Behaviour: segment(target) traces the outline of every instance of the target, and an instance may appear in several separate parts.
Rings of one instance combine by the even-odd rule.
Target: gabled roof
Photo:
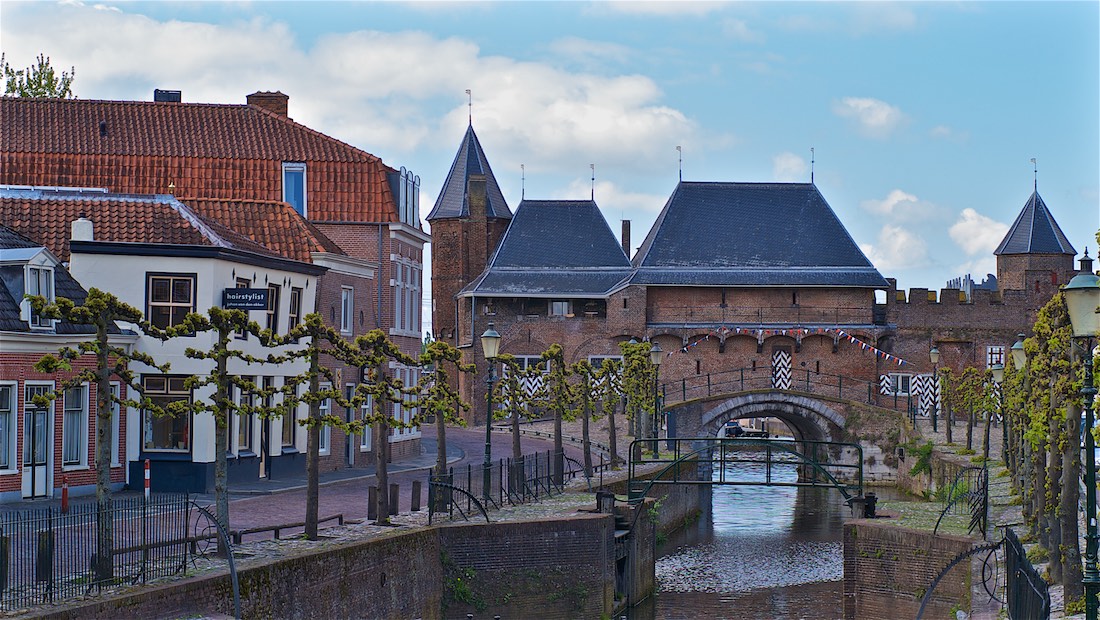
[[[169,183],[176,186],[175,194],[225,199],[282,199],[282,162],[306,162],[308,217],[321,221],[391,222],[399,219],[387,174],[393,171],[377,157],[256,105],[162,102],[35,99],[0,97],[0,183],[45,186],[107,187],[111,192],[150,194],[170,192]]]
[[[28,323],[21,318],[20,306],[25,291],[23,281],[23,265],[0,265],[0,331],[13,332],[32,332]],[[63,266],[55,265],[53,270],[54,276],[54,297],[65,297],[80,305],[84,303],[87,293],[71,276]],[[10,249],[26,251],[45,248],[8,227],[0,225],[0,255],[5,257]],[[62,334],[84,334],[95,333],[95,327],[58,321],[49,333]],[[113,325],[108,329],[112,333],[118,333],[118,327]]]
[[[447,218],[464,218],[469,216],[469,204],[466,192],[470,175],[484,175],[486,182],[486,217],[491,218],[511,219],[512,215],[471,124],[467,130],[434,207],[427,217],[428,221]]]
[[[267,250],[293,260],[311,263],[311,254],[316,251],[345,256],[345,252],[313,225],[302,217],[288,204],[284,202],[204,199],[180,199],[183,203],[206,220],[212,220],[247,237]]]
[[[1063,254],[1076,255],[1076,251],[1063,233],[1038,193],[1034,191],[1004,238],[995,251],[994,255],[1009,254]]]
[[[520,205],[486,271],[461,292],[483,296],[526,295],[536,296],[593,297],[604,296],[630,276],[630,262],[593,201],[536,201],[524,200]]]
[[[630,284],[684,286],[828,286],[886,288],[888,283],[864,255],[813,183],[783,183],[680,182],[665,206],[633,260],[636,271]]]
[[[93,222],[95,240],[108,242],[217,247],[244,252],[271,259],[286,259],[297,262],[309,262],[309,251],[321,243],[307,234],[316,229],[304,225],[290,226],[291,218],[285,214],[288,205],[244,204],[239,215],[233,214],[232,203],[200,201],[200,208],[193,208],[169,195],[121,195],[108,193],[47,191],[34,189],[0,188],[0,222],[47,248],[62,261],[68,261],[70,256],[71,223],[83,215]],[[281,212],[283,216],[261,221],[264,212],[270,215]],[[239,231],[249,231],[253,237]]]

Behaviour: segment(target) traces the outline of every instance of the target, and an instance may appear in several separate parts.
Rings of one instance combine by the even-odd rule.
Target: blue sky
[[[289,95],[292,118],[421,175],[423,215],[433,205],[467,123],[466,88],[473,91],[473,123],[511,207],[520,200],[520,166],[526,170],[526,197],[537,199],[588,198],[595,163],[596,199],[616,234],[620,219],[632,219],[634,245],[639,244],[677,182],[678,146],[682,147],[684,180],[727,181],[809,181],[811,147],[815,154],[815,182],[852,235],[884,275],[898,279],[899,287],[940,288],[949,277],[996,272],[992,252],[1030,194],[1033,182],[1031,158],[1038,158],[1039,191],[1076,248],[1095,255],[1100,206],[1100,4],[1093,2],[870,3],[458,2],[260,2],[54,3],[5,1],[0,6],[0,46],[14,65],[28,65],[39,51],[50,55],[55,67],[76,66],[75,94],[82,98],[151,100],[153,88],[182,89],[184,102],[242,103],[253,90],[281,90]],[[731,243],[737,242],[738,222],[728,222]]]

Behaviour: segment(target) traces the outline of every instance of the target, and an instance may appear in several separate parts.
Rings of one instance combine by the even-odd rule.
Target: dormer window
[[[27,266],[25,276],[25,294],[44,297],[49,302],[54,302],[54,273],[52,268],[37,266]],[[53,327],[53,320],[39,315],[31,308],[29,316],[29,324],[31,328],[49,329]]]
[[[283,162],[283,201],[291,205],[303,217],[307,217],[306,198],[306,164],[302,162]]]

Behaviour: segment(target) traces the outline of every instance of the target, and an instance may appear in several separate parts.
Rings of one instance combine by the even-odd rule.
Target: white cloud
[[[722,31],[725,36],[733,40],[745,43],[759,44],[765,41],[764,35],[751,29],[745,21],[736,19],[727,19],[722,21]]]
[[[783,182],[804,182],[808,181],[808,167],[806,161],[801,157],[789,152],[784,152],[773,157],[773,176],[776,181]]]
[[[631,54],[630,49],[621,45],[598,41],[594,41],[573,36],[568,36],[553,41],[550,45],[550,50],[558,56],[587,65],[605,65],[609,62],[626,62]]]
[[[920,267],[927,263],[927,245],[923,239],[902,227],[887,224],[881,229],[875,244],[861,244],[861,249],[876,268],[882,271]]]
[[[969,132],[965,131],[960,131],[946,125],[937,125],[930,130],[929,134],[932,138],[951,141],[959,143],[966,142],[969,138]]]
[[[702,16],[723,8],[729,3],[718,1],[692,1],[688,2],[663,0],[615,0],[608,2],[597,2],[593,6],[611,9],[618,12],[630,14],[667,16]]]
[[[992,253],[1008,231],[1008,225],[994,220],[977,212],[971,208],[966,208],[960,214],[957,220],[948,230],[950,238],[969,256]]]
[[[838,16],[835,8],[827,15],[821,12],[791,14],[785,15],[777,21],[778,26],[790,32],[803,33],[843,33],[854,36],[879,35],[888,35],[899,32],[911,31],[919,26],[915,12],[897,3],[871,2],[854,2],[835,6],[845,8],[846,12]]]
[[[838,116],[855,121],[861,133],[866,136],[874,138],[886,138],[907,119],[899,108],[877,99],[870,98],[847,97],[833,104],[833,111]]]
[[[861,206],[866,210],[879,215],[892,215],[896,212],[906,210],[920,203],[918,199],[915,195],[907,193],[899,189],[894,189],[882,200],[875,200],[873,199],[862,201]]]
[[[599,181],[599,168],[597,164],[597,180],[594,193],[595,201],[605,216],[609,223],[613,224],[622,218],[626,213],[643,214],[649,218],[655,218],[668,199],[668,195],[656,195],[626,191],[615,183],[608,181]],[[551,192],[554,199],[567,200],[587,200],[593,194],[591,180],[577,178],[566,187]]]
[[[973,258],[958,265],[953,268],[953,273],[961,275],[966,274],[970,274],[976,283],[980,283],[990,274],[996,275],[997,271],[996,266],[996,257],[992,255]]]
[[[54,66],[77,66],[76,95],[82,98],[149,100],[154,88],[182,89],[184,102],[243,103],[246,94],[258,90],[279,90],[290,95],[289,110],[293,119],[390,160],[398,160],[427,146],[450,149],[467,120],[464,89],[473,89],[475,124],[483,143],[489,143],[502,165],[526,160],[529,168],[560,171],[571,166],[578,152],[598,163],[631,162],[640,171],[662,168],[673,145],[690,143],[697,134],[696,124],[677,109],[662,104],[663,93],[653,80],[643,75],[602,75],[564,70],[547,64],[486,55],[472,41],[456,37],[442,38],[415,31],[389,33],[365,30],[321,36],[307,48],[284,23],[258,18],[219,25],[179,20],[159,21],[140,15],[95,10],[90,7],[32,4],[5,10],[4,46],[10,60],[33,57],[39,50],[50,50]],[[580,52],[596,52],[596,46],[577,39],[561,44]],[[722,136],[705,136],[708,144],[722,142]],[[30,27],[48,21],[50,28]]]

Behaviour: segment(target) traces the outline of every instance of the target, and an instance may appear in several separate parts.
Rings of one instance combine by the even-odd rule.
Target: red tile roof
[[[106,188],[119,193],[162,193],[232,200],[282,200],[282,162],[305,162],[309,219],[320,221],[390,222],[399,220],[387,174],[394,172],[377,157],[255,105],[237,105],[149,102],[0,98],[0,183],[27,185],[57,185]]]
[[[212,220],[234,230],[266,248],[288,258],[311,263],[311,252],[325,252],[344,255],[343,251],[319,230],[299,215],[290,205],[281,202],[261,201],[233,201],[209,199],[179,199],[206,221]]]

